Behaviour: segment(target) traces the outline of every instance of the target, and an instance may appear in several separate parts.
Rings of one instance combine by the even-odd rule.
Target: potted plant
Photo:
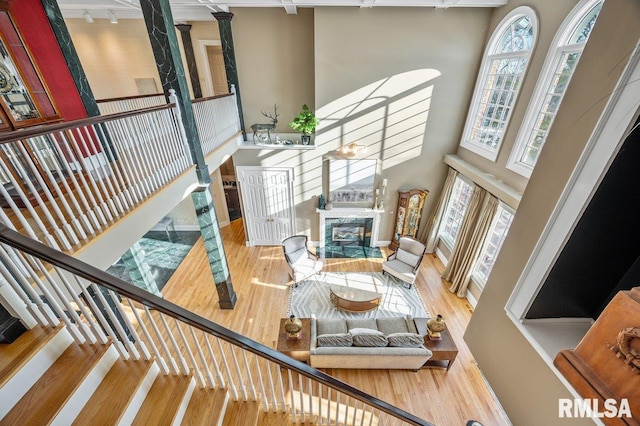
[[[311,137],[310,135],[314,132],[316,127],[319,122],[314,113],[310,110],[306,104],[304,104],[301,111],[297,115],[288,125],[288,126],[294,130],[302,133],[302,144],[307,145],[310,143]]]

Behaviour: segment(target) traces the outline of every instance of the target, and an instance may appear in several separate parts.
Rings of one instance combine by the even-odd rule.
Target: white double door
[[[280,245],[285,238],[294,235],[295,229],[295,209],[293,189],[293,181],[294,177],[292,168],[270,168],[246,166],[237,166],[237,172],[238,182],[244,207],[243,216],[249,246],[262,245]]]

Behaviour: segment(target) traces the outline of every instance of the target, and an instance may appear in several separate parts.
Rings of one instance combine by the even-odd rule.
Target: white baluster
[[[231,374],[230,368],[222,347],[220,339],[216,338],[217,345],[220,353],[227,378],[227,382],[229,385],[232,395],[234,401],[238,401],[239,397],[238,391],[234,381]]]
[[[202,350],[202,346],[199,342],[196,336],[194,327],[188,326],[189,329],[196,348],[205,374],[207,379],[208,384],[210,389],[215,389],[215,380],[207,363],[206,358]]]
[[[309,378],[307,379],[308,383],[308,405],[309,407],[308,410],[310,422],[313,418],[313,394],[312,385],[313,381]]]
[[[247,391],[241,372],[237,356],[234,350],[234,346],[230,346],[230,350],[232,359],[234,365],[240,388],[244,401],[248,401],[248,395]]]
[[[300,406],[301,420],[303,423],[305,422],[306,414],[305,406],[304,401],[304,395],[303,388],[302,375],[298,374],[298,378],[299,398]]]
[[[326,424],[330,426],[331,420],[331,414],[332,410],[331,405],[332,400],[331,399],[331,391],[332,391],[331,387],[327,387],[327,401],[326,420]]]
[[[226,384],[221,370],[220,370],[217,358],[214,353],[210,342],[207,333],[203,332],[204,341],[207,347],[208,353],[214,365],[214,368],[218,382],[219,388],[225,388]]]
[[[118,299],[118,295],[112,290],[107,291],[126,326],[133,340],[133,344],[138,347],[138,348],[142,354],[142,356],[145,360],[149,360],[151,357],[149,352],[144,343],[138,334],[123,306]],[[135,359],[140,359],[139,354]]]
[[[161,355],[156,344],[153,339],[142,319],[138,311],[138,309],[134,304],[131,299],[127,298],[127,302],[131,309],[141,330],[144,335],[147,342],[151,348],[151,350],[155,357],[156,362],[160,363],[160,368],[163,374],[169,374],[169,370],[167,364],[165,360]]]
[[[294,387],[293,382],[292,375],[292,371],[291,369],[287,369],[290,398],[291,410],[292,419],[294,424],[298,422],[297,419],[297,411],[295,403]],[[304,417],[303,415],[302,420],[304,423]]]
[[[169,327],[164,315],[165,314],[159,313],[159,316],[162,323],[169,339],[169,340],[180,363],[182,374],[186,376],[190,374],[189,368],[179,348],[171,330]]]
[[[23,288],[15,279],[15,276],[0,261],[0,273],[13,290],[25,304],[28,311],[40,326],[49,326],[56,327],[59,323],[58,319],[48,310],[43,307],[43,303],[38,294],[29,286]]]
[[[152,316],[147,306],[143,306],[151,325],[162,348],[165,354],[166,360],[171,367],[171,372],[176,375],[180,374],[177,364],[174,359],[157,325],[155,320]]]
[[[251,369],[249,367],[248,360],[246,355],[247,351],[241,348],[241,352],[243,359],[245,367],[245,370],[247,374],[247,380],[249,384],[253,401],[257,401],[257,393],[255,387],[253,378],[251,373]]]
[[[39,239],[36,235],[35,232],[31,226],[6,190],[4,185],[0,185],[0,192],[5,200],[7,202],[22,226],[29,236],[33,239],[39,241]],[[5,213],[4,210],[0,209],[0,213],[2,222],[7,225],[11,227],[11,229],[16,230],[16,228],[13,223],[8,217]],[[22,189],[17,188],[19,192]]]
[[[95,284],[91,282],[90,286],[93,290],[96,296],[102,304],[112,324],[112,329],[115,328],[114,333],[122,337],[119,339],[126,348],[135,361],[141,358],[135,346],[131,342],[126,332],[111,307],[108,303],[100,288]],[[116,299],[111,301],[115,304],[120,303]],[[129,354],[128,356],[124,359],[129,359]]]
[[[258,384],[259,384],[262,397],[262,401],[264,412],[269,412],[269,406],[267,393],[262,377],[261,369],[258,356],[253,353],[254,360],[256,367],[257,376],[258,380]]]
[[[193,371],[197,378],[201,388],[204,389],[206,385],[204,378],[196,362],[191,346],[187,340],[179,323],[177,319],[174,318],[174,323],[176,327],[181,338],[188,356],[193,368]]]
[[[96,152],[95,158],[99,168],[100,172],[103,176],[102,181],[106,181],[107,186],[111,194],[110,199],[112,204],[115,204],[115,208],[114,215],[120,216],[126,212],[121,201],[121,195],[122,195],[117,177],[111,165],[113,159],[111,151],[111,147],[108,142],[109,140],[102,130],[102,123],[95,125],[91,125],[83,128],[89,140],[95,138],[98,145],[101,151],[100,153]],[[104,156],[103,161],[100,155]]]
[[[279,391],[280,389],[281,410],[286,413],[286,398],[282,376],[284,370],[279,365],[275,364],[274,363],[274,368],[276,368],[276,374],[277,372]]]
[[[277,411],[278,408],[277,399],[272,372],[272,367],[274,364],[267,360],[266,362],[267,364],[267,377],[269,389],[270,394],[272,399],[271,401],[274,411]]]
[[[121,170],[119,154],[115,144],[113,143],[111,134],[104,131],[107,128],[106,123],[100,123],[93,128],[98,133],[101,140],[107,141],[111,141],[110,146],[106,147],[104,150],[108,158],[108,162],[107,163],[111,173],[115,176],[117,184],[119,199],[124,211],[129,211],[134,204],[131,196],[129,187]],[[112,168],[111,164],[115,164]]]
[[[145,199],[144,194],[144,188],[142,188],[142,178],[133,163],[129,149],[123,142],[127,140],[124,135],[121,121],[116,120],[114,121],[105,123],[111,137],[112,144],[117,147],[119,158],[118,160],[123,170],[123,176],[126,182],[126,186],[130,189],[130,194],[134,201],[133,206],[136,206],[140,201]]]

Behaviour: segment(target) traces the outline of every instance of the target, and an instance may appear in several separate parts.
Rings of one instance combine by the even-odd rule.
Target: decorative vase
[[[427,322],[428,335],[430,339],[435,340],[439,339],[441,336],[441,332],[445,330],[446,324],[442,316],[443,315],[438,314],[435,318],[430,318]]]
[[[298,339],[302,336],[300,336],[302,328],[302,323],[300,319],[295,317],[295,315],[291,315],[284,323],[284,328],[287,334],[288,338],[293,339]]]
[[[321,210],[325,209],[326,204],[326,200],[323,194],[320,194],[318,204],[318,208]]]
[[[309,145],[311,140],[311,136],[308,134],[302,134],[301,139],[302,144],[305,145]]]

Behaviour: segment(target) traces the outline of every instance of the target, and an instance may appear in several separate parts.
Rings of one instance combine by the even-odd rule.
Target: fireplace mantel
[[[327,218],[373,218],[373,223],[371,233],[370,247],[375,247],[379,246],[378,238],[379,234],[380,222],[385,210],[380,210],[369,208],[339,208],[335,207],[329,210],[316,209],[316,211],[319,215],[319,247],[324,247],[326,234],[325,229],[325,222]]]

